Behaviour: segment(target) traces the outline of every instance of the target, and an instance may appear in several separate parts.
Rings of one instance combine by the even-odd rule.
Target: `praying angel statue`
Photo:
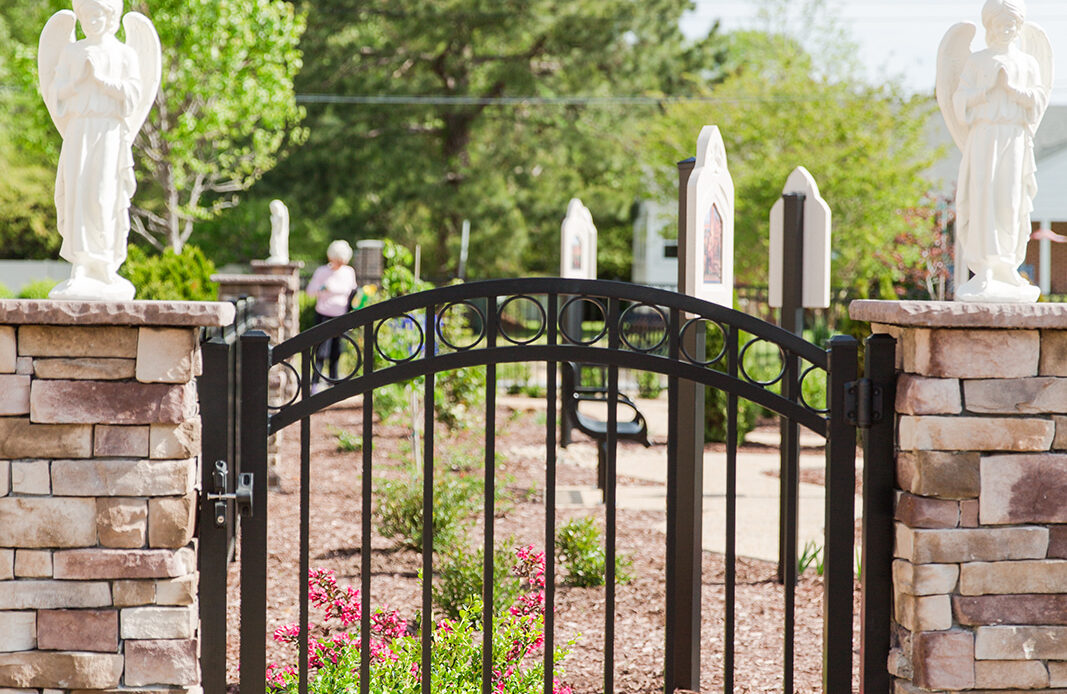
[[[122,16],[122,0],[73,0],[73,11],[61,10],[51,17],[40,35],[38,61],[40,89],[54,123],[63,139],[55,190],[58,229],[62,238],[61,257],[73,265],[71,276],[51,291],[50,298],[125,301],[134,299],[135,287],[116,273],[126,258],[127,239],[130,228],[129,207],[136,185],[133,169],[132,144],[146,117],[158,91],[161,74],[161,49],[158,36],[149,18],[134,11]],[[123,44],[116,37],[121,17],[127,43]],[[75,24],[80,23],[86,38],[76,41]]]
[[[1026,21],[1024,0],[987,0],[981,12],[988,48],[972,53],[969,48],[977,30],[973,23],[959,23],[948,29],[938,50],[936,97],[949,129],[963,155],[958,177],[956,234],[964,255],[956,260],[975,274],[969,280],[962,268],[955,294],[956,301],[981,302],[1036,302],[1041,292],[1019,273],[1031,232],[1030,216],[1037,187],[1033,138],[1048,105],[1053,79],[1053,53],[1046,34],[1036,25]]]

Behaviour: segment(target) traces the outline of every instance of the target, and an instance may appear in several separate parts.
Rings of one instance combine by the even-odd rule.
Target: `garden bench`
[[[599,490],[606,489],[606,467],[608,423],[580,411],[580,402],[608,402],[608,389],[604,386],[580,386],[580,365],[573,362],[561,362],[561,446],[566,447],[570,442],[570,428],[575,428],[596,441],[598,446],[597,481]],[[619,391],[615,404],[622,405],[632,411],[631,419],[618,418],[615,430],[616,439],[637,441],[647,447],[651,446],[646,419],[631,399]]]

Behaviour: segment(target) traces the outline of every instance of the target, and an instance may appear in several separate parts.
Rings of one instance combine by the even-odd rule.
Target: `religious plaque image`
[[[724,223],[717,205],[713,204],[708,213],[704,226],[704,259],[703,282],[721,284],[723,280],[722,275],[722,252]]]

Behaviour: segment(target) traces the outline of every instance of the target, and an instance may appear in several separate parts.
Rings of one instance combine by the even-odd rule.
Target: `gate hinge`
[[[227,501],[234,501],[240,513],[247,516],[253,516],[253,496],[254,478],[253,473],[242,473],[238,475],[237,487],[234,493],[228,492],[228,467],[226,461],[218,460],[215,464],[215,469],[213,473],[215,492],[206,495],[207,500],[215,502],[214,522],[217,527],[223,527],[226,522]]]
[[[845,384],[845,417],[848,424],[862,428],[868,428],[877,423],[881,422],[884,414],[882,387],[868,378],[862,378]]]

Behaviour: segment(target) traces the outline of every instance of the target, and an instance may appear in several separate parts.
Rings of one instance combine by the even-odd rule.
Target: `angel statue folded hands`
[[[1037,189],[1033,138],[1048,105],[1053,73],[1052,51],[1045,33],[1034,24],[1025,22],[1024,0],[987,0],[981,12],[988,48],[972,54],[969,48],[977,28],[968,22],[955,25],[945,34],[938,52],[937,99],[949,129],[963,155],[958,177],[956,232],[964,254],[962,260],[974,276],[956,287],[956,301],[989,302],[1034,302],[1041,292],[1020,275],[1018,268],[1023,263],[1031,230],[1030,214]]]
[[[71,277],[51,291],[50,298],[104,300],[133,300],[134,287],[116,273],[126,258],[127,237],[130,229],[129,205],[136,186],[133,170],[132,142],[143,125],[160,84],[161,46],[152,22],[137,12],[127,13],[122,21],[128,43],[123,44],[115,37],[122,14],[122,0],[73,0],[74,13],[66,9],[53,15],[40,35],[38,62],[40,89],[51,116],[63,140],[56,180],[55,197],[58,228],[63,241],[59,255],[73,265]],[[79,21],[86,38],[75,41],[75,26]]]

